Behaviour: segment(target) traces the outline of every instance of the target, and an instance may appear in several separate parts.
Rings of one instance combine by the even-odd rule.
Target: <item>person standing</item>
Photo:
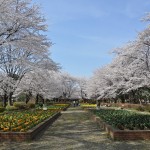
[[[74,108],[76,105],[76,101],[74,99],[73,104]]]

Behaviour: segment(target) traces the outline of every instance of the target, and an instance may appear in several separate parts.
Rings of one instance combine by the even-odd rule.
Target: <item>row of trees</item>
[[[44,33],[47,29],[47,24],[46,26],[44,17],[40,13],[38,5],[32,5],[30,0],[0,0],[0,94],[3,100],[5,107],[7,100],[10,106],[12,102],[12,97],[14,94],[18,94],[23,91],[28,92],[32,92],[28,89],[32,88],[33,85],[32,81],[35,82],[43,75],[43,79],[46,75],[46,72],[51,71],[59,71],[59,65],[52,60],[49,53],[49,48],[52,44],[48,39]],[[43,74],[39,73],[43,71]],[[33,88],[39,88],[38,86]],[[28,86],[31,85],[31,87]]]
[[[150,27],[148,24],[148,27],[142,31],[138,33],[138,34],[135,40],[129,42],[123,46],[115,49],[113,49],[113,53],[116,55],[113,61],[109,64],[96,70],[93,74],[93,75],[88,82],[88,91],[89,97],[93,97],[98,99],[101,100],[111,100],[115,101],[119,98],[123,103],[126,100],[137,103],[142,101],[146,102],[149,100],[150,96],[150,42]],[[149,22],[150,20],[150,13],[143,18],[143,21]]]
[[[111,63],[95,71],[90,79],[80,78],[73,77],[67,73],[62,73],[60,65],[52,60],[49,49],[52,44],[44,33],[47,31],[47,26],[44,18],[41,14],[38,6],[31,3],[33,1],[27,0],[0,0],[0,94],[5,107],[7,101],[10,106],[12,103],[12,97],[16,97],[22,93],[26,94],[26,104],[33,95],[38,101],[39,97],[43,99],[62,98],[80,98],[84,99],[89,98],[108,100],[112,100],[115,101],[120,98],[123,103],[126,99],[132,102],[141,102],[142,100],[149,101],[150,93],[150,85],[149,81],[150,77],[150,26],[138,34],[135,40],[113,50],[116,56]],[[142,21],[150,21],[150,13]]]
[[[43,99],[62,98],[66,98],[77,97],[81,97],[85,96],[83,85],[85,88],[85,81],[78,78],[73,77],[69,74],[60,72],[61,67],[50,58],[50,53],[49,49],[52,44],[44,33],[47,31],[47,26],[44,18],[41,14],[38,6],[34,4],[33,5],[31,0],[0,0],[0,91],[1,99],[6,107],[6,101],[10,106],[12,103],[12,98],[16,97],[22,93],[26,94],[26,104],[34,95],[38,102],[39,97]]]

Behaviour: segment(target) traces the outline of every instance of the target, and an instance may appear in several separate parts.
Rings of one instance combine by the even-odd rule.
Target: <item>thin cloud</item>
[[[76,20],[86,18],[86,17],[97,18],[105,17],[109,15],[109,13],[105,11],[101,8],[100,8],[95,5],[89,5],[85,0],[84,3],[81,1],[64,1],[60,0],[59,2],[53,2],[53,6],[49,5],[47,8],[47,10],[49,6],[49,16],[56,22],[66,21],[71,20]]]
[[[141,14],[145,15],[143,14],[146,12],[142,11],[145,9],[143,8],[149,8],[150,4],[150,0],[145,1],[141,0],[130,0],[132,1],[128,1],[126,4],[125,9],[121,11],[121,13],[129,18],[133,19],[136,18],[136,19],[140,17],[141,16],[142,18]]]

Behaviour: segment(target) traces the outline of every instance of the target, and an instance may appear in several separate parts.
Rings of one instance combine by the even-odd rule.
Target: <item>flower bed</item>
[[[93,112],[101,118],[107,123],[111,125],[116,128],[120,129],[121,130],[127,129],[132,130],[136,129],[139,130],[150,129],[150,115],[148,114],[141,114],[125,110],[121,110],[105,109],[102,109],[98,110],[93,110]]]
[[[55,114],[54,115],[40,123],[31,129],[26,132],[0,132],[0,141],[18,141],[20,142],[25,141],[29,141],[33,139],[37,134],[47,126],[51,124],[60,114],[60,112]]]
[[[52,106],[47,107],[49,108],[44,110],[43,109],[39,109],[20,111],[13,111],[1,114],[0,116],[0,120],[1,124],[0,125],[0,141],[25,141],[33,139],[38,133],[48,125],[54,121],[61,113],[59,113],[63,110],[66,110],[69,106],[69,104],[56,104]]]
[[[55,111],[47,111],[39,110],[36,110],[32,111],[27,111],[17,112],[5,113],[2,115],[0,115],[0,123],[1,121],[0,130],[2,132],[10,131],[17,132],[25,132],[29,129],[33,127],[51,116],[57,112]]]
[[[65,110],[71,105],[69,104],[56,103],[56,104],[51,105],[47,107],[49,110],[59,110],[57,111]]]
[[[91,104],[85,103],[81,103],[81,107],[84,109],[89,108],[96,108],[96,104]]]
[[[108,132],[113,139],[120,139],[118,140],[125,139],[146,139],[150,139],[150,115],[146,114],[141,114],[124,110],[117,110],[105,109],[101,109],[99,110],[92,110],[93,113],[100,118],[95,117],[96,121],[98,121],[103,128]]]

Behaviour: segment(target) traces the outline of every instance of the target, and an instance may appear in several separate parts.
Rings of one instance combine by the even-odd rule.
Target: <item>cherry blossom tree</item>
[[[16,89],[19,83],[25,74],[40,67],[45,67],[51,70],[56,70],[60,67],[49,57],[50,55],[48,49],[51,45],[51,43],[43,33],[47,30],[47,26],[44,18],[41,14],[37,5],[32,5],[30,0],[0,0],[0,71],[5,74],[7,82],[6,82],[5,87],[6,91],[4,95],[7,94],[8,100],[10,106],[13,93]],[[9,82],[10,80],[14,82]]]
[[[78,94],[82,99],[86,99],[87,97],[87,91],[88,83],[88,79],[84,77],[77,77],[76,80],[77,78],[77,82],[79,89]]]
[[[77,82],[76,78],[72,76],[67,73],[61,73],[60,75],[59,82],[60,80],[60,85],[59,90],[61,94],[61,97],[64,98],[69,98],[73,97],[73,96],[76,92],[77,86]]]
[[[120,98],[125,100],[126,98],[131,100],[133,102],[137,102],[137,101],[141,102],[141,100],[143,93],[147,93],[145,91],[148,93],[150,85],[149,83],[150,75],[150,25],[148,25],[143,31],[139,32],[135,40],[129,42],[123,46],[115,49],[113,51],[116,55],[116,56],[112,62],[112,63],[102,68],[100,68],[96,71],[94,73],[92,77],[89,81],[89,94],[90,96],[94,96],[97,98]],[[150,20],[150,13],[148,13],[143,19],[143,21],[149,22]]]

